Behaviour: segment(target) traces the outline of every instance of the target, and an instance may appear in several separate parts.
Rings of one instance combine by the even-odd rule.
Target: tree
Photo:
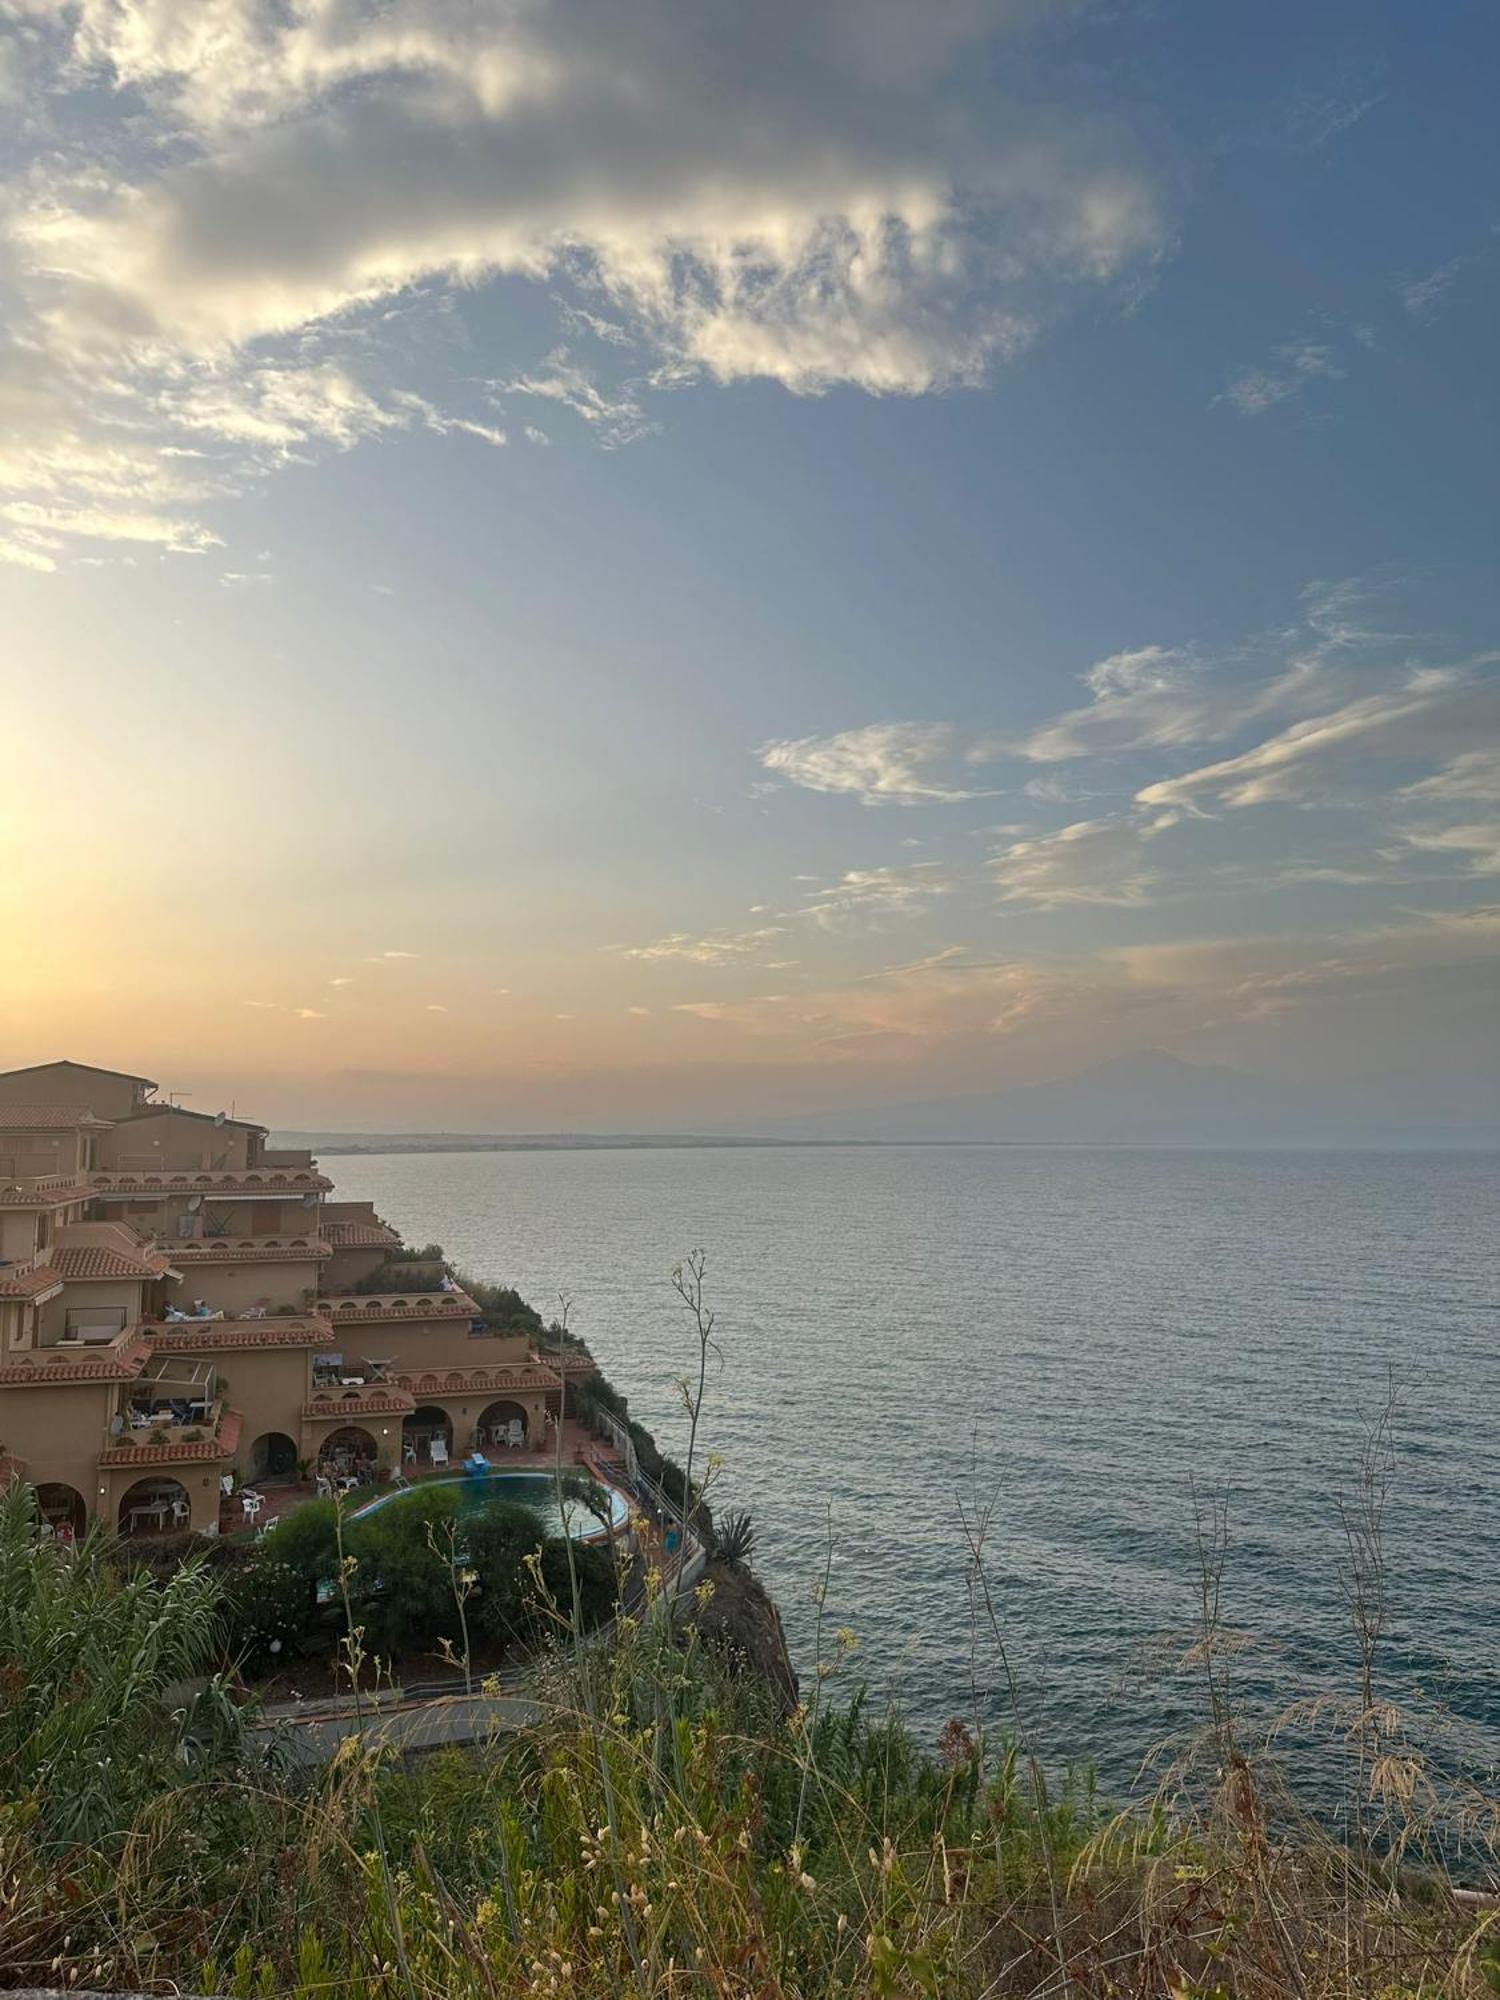
[[[539,1514],[524,1504],[496,1499],[465,1523],[465,1548],[478,1582],[475,1616],[480,1629],[492,1640],[508,1644],[521,1634],[524,1627],[529,1578],[525,1568],[527,1559],[543,1547],[546,1534]]]
[[[457,1516],[458,1494],[452,1485],[435,1485],[427,1490],[414,1492],[346,1526],[343,1546],[354,1564],[349,1583],[350,1601],[356,1622],[363,1626],[365,1650],[388,1660],[421,1643],[434,1646],[440,1638],[456,1639],[460,1631],[453,1590],[451,1545],[439,1531]]]

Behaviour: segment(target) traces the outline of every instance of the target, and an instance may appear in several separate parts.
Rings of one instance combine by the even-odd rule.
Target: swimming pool
[[[530,1505],[541,1519],[547,1536],[562,1534],[566,1513],[568,1530],[578,1541],[602,1539],[607,1532],[597,1516],[568,1499],[560,1511],[555,1475],[542,1472],[521,1472],[492,1469],[485,1473],[464,1472],[441,1480],[429,1479],[379,1495],[355,1511],[350,1521],[359,1521],[382,1509],[399,1503],[407,1496],[431,1491],[436,1486],[458,1488],[460,1515],[475,1512],[498,1498]],[[613,1530],[619,1534],[628,1523],[629,1507],[624,1495],[606,1486],[611,1506]],[[567,1468],[565,1478],[579,1469]]]

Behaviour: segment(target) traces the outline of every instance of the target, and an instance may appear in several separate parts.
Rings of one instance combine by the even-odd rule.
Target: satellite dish
[[[216,1127],[222,1127],[226,1121],[226,1114],[221,1110],[214,1115],[214,1123]]]
[[[301,1206],[305,1209],[312,1209],[316,1207],[318,1202],[318,1195],[314,1192],[308,1192],[301,1197]]]
[[[187,1212],[194,1214],[202,1208],[203,1197],[200,1193],[189,1197],[187,1204]]]

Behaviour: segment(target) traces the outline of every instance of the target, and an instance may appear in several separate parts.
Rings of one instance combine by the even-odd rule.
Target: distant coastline
[[[437,1134],[284,1134],[273,1134],[277,1144],[301,1145],[313,1140],[322,1154],[348,1156],[397,1153],[422,1154],[571,1151],[730,1149],[756,1148],[813,1149],[856,1147],[979,1145],[1025,1143],[1006,1140],[863,1138],[790,1138],[770,1136],[556,1134],[501,1135]]]

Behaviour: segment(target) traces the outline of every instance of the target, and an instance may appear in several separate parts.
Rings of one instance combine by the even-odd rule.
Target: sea
[[[1384,1585],[1377,1683],[1470,1774],[1494,1772],[1500,1735],[1500,1155],[933,1145],[358,1155],[327,1161],[345,1198],[368,1198],[413,1243],[440,1240],[459,1269],[516,1286],[549,1319],[562,1310],[666,1452],[687,1456],[682,1381],[698,1369],[694,1329],[671,1284],[674,1265],[701,1249],[714,1325],[697,1451],[715,1510],[750,1512],[757,1566],[778,1602],[805,1690],[897,1708],[928,1745],[950,1721],[1021,1733],[1051,1768],[1088,1767],[1111,1797],[1138,1796],[1203,1725],[1208,1695],[1194,1648],[1207,1546],[1218,1589],[1219,1655],[1245,1736],[1294,1746],[1322,1727],[1336,1733],[1357,1684],[1347,1521],[1357,1509],[1366,1438],[1388,1412],[1392,1454],[1378,1476]]]

